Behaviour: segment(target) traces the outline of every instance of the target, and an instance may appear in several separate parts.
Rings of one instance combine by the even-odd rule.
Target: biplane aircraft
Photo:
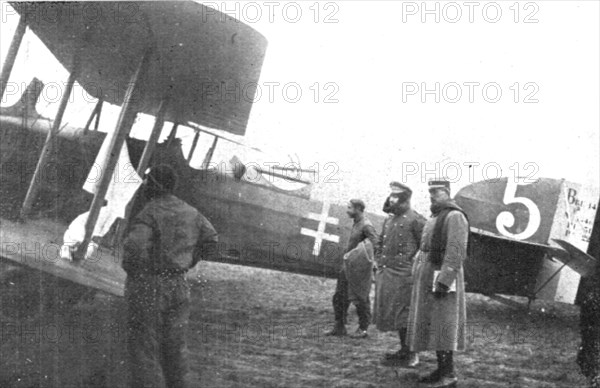
[[[217,93],[206,93],[206,88],[227,83],[235,86],[257,84],[268,44],[263,36],[243,23],[195,2],[102,2],[85,3],[113,16],[115,7],[136,9],[126,20],[114,17],[89,20],[69,9],[69,3],[12,3],[21,18],[2,71],[1,82],[3,95],[25,31],[29,28],[71,74],[55,119],[42,119],[34,107],[44,84],[34,79],[18,104],[0,111],[1,152],[0,231],[1,259],[121,296],[125,275],[120,265],[119,242],[127,221],[139,207],[136,191],[148,166],[166,163],[174,167],[180,178],[177,195],[200,210],[220,233],[219,261],[325,277],[335,277],[340,268],[351,225],[343,206],[313,199],[310,195],[311,182],[303,177],[310,171],[280,167],[264,170],[249,166],[233,154],[229,170],[213,169],[212,159],[219,144],[230,141],[225,134],[244,135],[251,108],[251,99],[231,100]],[[472,226],[470,253],[466,268],[467,291],[488,294],[504,294],[573,302],[579,279],[594,269],[595,260],[583,253],[596,214],[598,193],[561,180],[541,179],[525,183],[506,178],[472,184],[457,192],[456,200],[467,212]],[[84,129],[61,124],[71,90],[76,81],[98,101]],[[118,122],[112,133],[98,131],[103,103],[122,107]],[[143,141],[129,136],[137,114],[154,115],[154,124]],[[184,153],[177,132],[184,127],[196,132],[189,151]],[[212,144],[203,155],[196,147],[200,136],[211,138]],[[367,214],[379,231],[385,218],[377,214]],[[164,142],[158,142],[164,127],[170,132]],[[118,166],[132,167],[125,175]],[[277,180],[292,184],[285,186],[276,184]]]

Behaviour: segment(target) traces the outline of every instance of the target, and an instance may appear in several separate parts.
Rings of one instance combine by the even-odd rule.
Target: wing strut
[[[591,276],[596,269],[597,264],[597,260],[593,257],[582,251],[580,249],[568,242],[560,239],[552,239],[557,243],[568,253],[568,257],[558,257],[556,258],[564,264],[552,274],[533,294],[534,297],[556,277],[564,268],[568,266],[584,278]]]
[[[21,217],[26,218],[29,214],[36,199],[40,189],[43,184],[43,171],[47,166],[51,155],[55,152],[54,147],[56,141],[57,135],[60,130],[63,117],[76,79],[79,75],[81,64],[79,53],[76,50],[73,59],[73,71],[70,73],[64,93],[62,96],[55,120],[51,129],[48,133],[39,158],[21,209]]]
[[[92,121],[94,121],[94,131],[98,131],[99,123],[102,111],[103,103],[104,102],[102,98],[100,98],[97,103],[86,124],[83,131],[85,135],[87,133],[91,125]]]
[[[200,135],[200,131],[196,131],[189,153],[188,152],[187,163],[189,164],[193,156],[195,150],[197,146],[197,144],[199,140]]]
[[[93,231],[97,221],[101,207],[104,205],[104,200],[118,160],[120,152],[137,116],[136,101],[134,97],[140,88],[140,84],[144,79],[149,66],[149,60],[153,50],[152,48],[147,48],[142,57],[136,71],[132,77],[128,87],[117,124],[109,147],[107,151],[108,155],[101,169],[101,177],[91,204],[88,217],[85,226],[85,236],[82,243],[74,256],[75,259],[80,260],[84,258],[89,243],[92,237]]]
[[[169,103],[169,99],[163,99],[160,105],[159,110],[155,118],[154,125],[149,138],[146,144],[139,162],[137,169],[137,174],[142,178],[145,172],[149,165],[151,158],[156,147],[157,142],[161,134],[164,125],[165,119],[165,115],[167,111]]]
[[[215,150],[219,139],[219,137],[215,137],[212,145],[205,156],[205,158],[201,166],[202,171],[203,170],[208,168],[212,159]]]
[[[169,145],[173,142],[176,137],[178,131],[179,123],[175,122],[172,127],[171,132],[170,132],[166,141],[166,144]]]
[[[531,299],[536,299],[539,292],[543,290],[563,269],[568,266],[568,265],[571,260],[572,259],[567,259],[560,268],[555,271],[546,281],[533,292]],[[549,259],[548,258],[548,255],[546,253],[545,258]]]
[[[26,31],[26,21],[24,16],[21,16],[16,30],[14,35],[6,58],[4,63],[0,77],[0,100],[3,96],[18,53],[23,38]]]
[[[169,99],[167,98],[160,102],[159,110],[155,118],[155,122],[148,140],[138,163],[136,172],[140,177],[144,177],[146,169],[149,165],[157,143],[163,129],[165,120],[165,116],[168,109]],[[116,243],[123,241],[128,225],[133,205],[135,200],[131,200],[129,204],[126,206],[124,219],[117,219],[117,230],[114,241]]]

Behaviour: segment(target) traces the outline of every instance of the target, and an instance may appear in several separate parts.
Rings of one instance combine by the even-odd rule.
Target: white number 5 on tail
[[[506,205],[517,203],[524,205],[528,209],[529,215],[529,219],[526,228],[520,233],[513,234],[506,229],[514,226],[515,222],[515,217],[510,211],[504,211],[499,214],[496,220],[496,226],[498,230],[502,235],[519,240],[524,240],[534,235],[540,226],[541,218],[539,209],[537,206],[531,199],[523,197],[515,197],[516,191],[519,185],[526,185],[531,183],[516,182],[518,181],[516,179],[508,178],[504,195],[503,202]]]

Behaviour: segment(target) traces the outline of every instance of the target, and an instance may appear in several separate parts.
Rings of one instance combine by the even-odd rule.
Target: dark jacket
[[[351,231],[346,252],[346,253],[351,251],[357,247],[359,243],[367,239],[371,242],[374,249],[378,244],[379,238],[375,229],[371,221],[367,219],[363,214],[359,219],[355,220]]]
[[[385,221],[383,226],[380,240],[376,250],[377,265],[380,267],[388,267],[399,270],[406,271],[408,275],[412,273],[413,258],[419,247],[422,233],[426,220],[422,215],[412,209],[409,209],[402,214],[389,216]]]
[[[132,223],[124,243],[123,267],[129,276],[144,274],[159,274],[169,272],[184,272],[194,266],[201,256],[206,253],[208,246],[218,241],[217,233],[208,220],[196,209],[173,195],[166,195],[151,200],[135,218]]]

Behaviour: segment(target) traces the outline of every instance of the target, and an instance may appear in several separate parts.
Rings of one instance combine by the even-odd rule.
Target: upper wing
[[[267,40],[253,28],[208,6],[191,1],[141,1],[137,2],[94,1],[82,3],[42,2],[37,3],[11,2],[16,11],[27,16],[27,24],[68,71],[73,71],[73,57],[77,54],[81,64],[81,73],[76,79],[88,94],[112,104],[121,105],[131,78],[145,49],[154,48],[146,80],[134,99],[139,112],[155,115],[168,90],[170,95],[170,102],[166,115],[166,121],[184,123],[188,121],[207,127],[220,129],[238,135],[244,135],[267,47]]]

